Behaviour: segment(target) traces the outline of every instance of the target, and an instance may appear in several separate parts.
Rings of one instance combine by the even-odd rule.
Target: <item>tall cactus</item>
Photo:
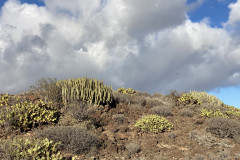
[[[57,82],[57,85],[61,87],[62,89],[62,96],[63,102],[65,106],[73,101],[78,100],[86,101],[91,104],[101,105],[110,104],[112,103],[113,99],[112,88],[107,86],[103,84],[103,81],[99,81],[95,79],[85,78],[72,78],[74,79],[65,80],[61,80]]]

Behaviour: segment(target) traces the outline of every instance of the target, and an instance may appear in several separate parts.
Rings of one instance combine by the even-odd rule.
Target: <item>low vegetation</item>
[[[58,142],[54,143],[54,142],[46,138],[46,139],[39,140],[41,139],[18,138],[14,138],[12,139],[8,139],[0,142],[0,158],[3,160],[8,160],[12,159],[17,160],[23,160],[21,159],[28,160],[38,160],[42,159],[61,160],[62,158],[60,150],[60,143]]]
[[[118,159],[152,159],[156,160],[161,159],[239,159],[240,141],[240,109],[225,104],[216,97],[205,92],[192,91],[188,92],[182,92],[172,91],[167,95],[156,93],[152,95],[148,93],[142,92],[129,88],[120,88],[114,91],[110,86],[104,85],[102,81],[89,78],[75,78],[67,80],[60,80],[49,78],[42,78],[35,83],[27,92],[16,95],[6,94],[0,94],[0,159],[7,160],[30,160],[34,159],[59,160]]]
[[[132,88],[125,89],[127,88],[121,87],[123,88],[119,88],[118,91],[119,93],[126,94],[131,94],[131,95],[137,92],[135,91],[137,90],[133,90]]]
[[[57,109],[53,107],[51,102],[47,104],[41,100],[35,104],[26,101],[24,102],[20,102],[12,106],[6,105],[5,107],[5,105],[0,108],[0,124],[2,127],[6,126],[10,126],[14,129],[20,129],[21,131],[25,131],[31,129],[32,127],[36,127],[43,124],[48,124],[54,122],[56,122],[58,117],[58,113]]]
[[[39,137],[47,138],[54,141],[55,142],[61,142],[63,148],[69,151],[74,154],[80,154],[91,149],[93,147],[99,147],[101,142],[98,138],[88,131],[87,130],[77,126],[60,126],[58,127],[54,127],[43,130],[37,133]]]
[[[164,118],[160,116],[156,115],[148,115],[150,116],[145,116],[135,124],[135,127],[137,127],[141,129],[141,131],[146,132],[161,133],[159,132],[170,131],[173,127],[174,126],[170,123]]]
[[[112,92],[112,88],[105,85],[104,85],[102,81],[98,81],[97,79],[81,78],[77,79],[73,78],[74,79],[65,80],[61,80],[56,83],[58,87],[60,87],[62,91],[62,96],[63,102],[65,106],[72,102],[77,100],[81,101],[85,101],[91,104],[101,105],[110,104],[112,103],[113,99]]]

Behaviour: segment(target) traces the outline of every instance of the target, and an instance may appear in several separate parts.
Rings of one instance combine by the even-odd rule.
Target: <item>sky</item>
[[[216,96],[225,103],[240,108],[240,0],[173,0],[169,1],[163,0],[116,0],[112,1],[104,0],[18,0],[0,0],[0,93],[18,93],[27,90],[29,86],[42,77],[50,77],[60,79],[64,79],[76,77],[88,77],[103,80],[105,84],[112,85],[114,89],[121,87],[130,88],[151,93],[158,92],[166,94],[171,90],[184,91],[194,90],[207,92]]]

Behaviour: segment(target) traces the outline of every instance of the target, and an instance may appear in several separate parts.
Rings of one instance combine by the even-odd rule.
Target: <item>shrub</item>
[[[138,144],[134,143],[129,143],[127,144],[126,145],[126,149],[132,154],[134,154],[140,152],[141,148]]]
[[[228,105],[225,105],[223,106],[227,108],[226,115],[231,116],[240,116],[240,109],[238,109],[232,106]]]
[[[144,98],[148,97],[152,97],[151,96],[149,93],[145,92],[138,91],[133,95],[141,97],[146,97]]]
[[[122,123],[124,120],[125,119],[124,114],[116,114],[112,116],[113,120],[116,122]]]
[[[166,131],[170,131],[173,127],[174,126],[170,123],[164,118],[160,116],[156,115],[149,115],[144,117],[135,124],[135,127],[137,127],[141,129],[141,131],[148,132],[148,131],[150,132],[157,133]]]
[[[47,138],[42,140],[38,139],[34,139],[12,138],[14,139],[10,139],[3,141],[1,141],[1,146],[2,152],[0,152],[0,158],[3,159],[9,159],[20,160],[24,159],[25,160],[40,159],[44,159],[61,160],[62,158],[60,151],[60,144],[59,142],[55,143],[54,142],[47,139]]]
[[[63,102],[65,106],[72,102],[73,101],[85,101],[91,104],[102,105],[111,104],[113,101],[112,88],[105,85],[104,85],[102,81],[86,78],[82,78],[74,79],[75,78],[67,80],[62,80],[57,82],[57,86],[61,87],[62,91],[62,96]]]
[[[75,125],[79,123],[79,121],[72,116],[72,115],[68,113],[64,113],[59,119],[58,125],[63,126],[71,126]]]
[[[187,108],[182,108],[184,109],[180,110],[180,115],[183,116],[189,117],[193,117],[194,113],[191,109]]]
[[[220,109],[215,109],[217,110],[211,109],[202,109],[200,115],[203,116],[207,116],[208,118],[217,117],[224,117],[228,118],[228,116],[221,112]]]
[[[156,106],[151,109],[151,110],[153,114],[155,114],[166,117],[167,116],[173,116],[173,115],[170,109],[168,108],[170,107],[162,106]]]
[[[131,95],[119,93],[120,94],[128,96],[128,97],[130,104],[138,104],[144,106],[145,106],[147,102],[145,98],[145,97],[134,94],[135,95]]]
[[[208,103],[212,105],[216,105],[219,106],[223,105],[223,102],[219,100],[216,96],[208,94],[209,93],[204,92],[190,91],[190,92],[189,94],[203,103]]]
[[[199,145],[202,145],[208,148],[209,149],[210,149],[216,146],[216,145],[220,145],[220,146],[224,147],[224,143],[223,142],[219,143],[219,140],[210,133],[203,132],[198,130],[193,130],[195,131],[191,131],[189,134],[190,138],[198,142]],[[220,141],[222,141],[221,139]]]
[[[85,120],[89,118],[90,115],[89,115],[91,111],[89,107],[86,103],[82,102],[76,102],[78,101],[74,102],[68,105],[67,111],[65,111],[74,117],[74,118],[80,122]]]
[[[240,134],[235,134],[237,135],[234,135],[233,139],[236,143],[240,144]]]
[[[32,128],[33,127],[37,127],[38,125],[50,123],[56,121],[58,117],[58,113],[55,107],[52,106],[52,103],[45,104],[43,101],[39,101],[36,105],[30,102],[25,101],[24,103],[20,102],[16,104],[13,106],[8,106],[0,108],[0,125],[4,126],[5,125],[9,125],[13,127],[15,129],[20,129],[21,131],[25,131]]]
[[[38,136],[43,137],[45,137],[56,142],[60,141],[65,149],[66,149],[75,154],[80,154],[91,149],[93,147],[99,147],[100,145],[100,140],[95,136],[86,130],[77,126],[60,126],[58,127],[48,128],[39,132],[38,135]]]
[[[159,106],[163,106],[164,104],[164,100],[162,99],[152,98],[148,98],[147,100],[147,104],[149,104],[151,108],[152,107]]]
[[[207,131],[211,132],[211,133],[216,135],[220,137],[221,138],[227,137],[232,138],[234,138],[234,136],[240,134],[240,123],[235,120],[231,119],[229,119],[222,117],[215,117],[210,119],[209,118]]]
[[[9,94],[5,94],[5,95],[0,96],[0,107],[7,106],[9,105]]]
[[[52,101],[56,106],[60,106],[61,100],[62,102],[61,91],[61,87],[58,87],[57,84],[57,79],[55,78],[41,78],[41,79],[36,81],[35,84],[35,85],[30,86],[30,91],[31,93],[35,93],[39,95],[40,95],[41,99],[44,99],[46,101]]]
[[[226,149],[222,149],[224,150],[218,152],[217,154],[209,153],[208,154],[208,159],[213,160],[228,160],[233,158],[230,156],[230,151]]]
[[[134,90],[131,88],[126,89],[123,87],[121,88],[119,88],[118,91],[120,93],[127,94],[131,94],[131,95],[136,93],[136,90]]]
[[[130,104],[131,100],[132,97],[130,95],[126,94],[124,94],[114,91],[113,93],[114,99],[116,102],[117,103],[123,103]]]
[[[94,122],[91,120],[87,120],[80,122],[76,125],[79,127],[83,129],[89,130],[93,130],[96,129]]]
[[[168,136],[170,137],[168,138],[175,139],[177,138],[177,135],[174,133],[170,133]]]
[[[200,105],[202,102],[198,99],[193,96],[194,95],[188,94],[184,94],[179,98],[178,99],[178,103],[181,104],[185,105],[189,104],[193,105],[194,104]]]
[[[156,94],[151,97],[147,97],[147,99],[146,97],[147,103],[150,107],[161,106],[165,106],[169,108],[170,108],[175,105],[175,102],[168,97],[161,94]]]

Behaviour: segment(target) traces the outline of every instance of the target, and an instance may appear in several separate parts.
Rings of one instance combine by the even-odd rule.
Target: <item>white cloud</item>
[[[196,0],[195,2],[191,2],[187,7],[187,11],[192,11],[201,6],[206,0]]]
[[[193,23],[187,17],[186,12],[190,7],[185,5],[185,0],[174,0],[170,2],[163,0],[117,0],[111,1],[101,0],[72,0],[71,3],[63,0],[45,0],[45,7],[27,4],[22,4],[16,0],[9,0],[3,7],[1,11],[0,22],[0,92],[13,92],[25,89],[43,76],[55,77],[59,79],[71,77],[81,77],[86,76],[101,79],[115,87],[125,86],[140,90],[152,92],[167,92],[171,89],[184,90],[192,89],[209,90],[221,86],[235,85],[239,77],[240,59],[240,42],[237,36],[232,36],[231,32],[225,28],[211,28],[207,19],[199,23]],[[226,25],[236,24],[235,23],[230,17]],[[204,1],[197,1],[198,5]],[[236,7],[231,7],[233,15],[233,11]]]
[[[228,7],[229,7],[231,11],[230,12],[228,21],[225,24],[224,22],[224,27],[229,30],[232,31],[240,33],[240,0],[239,0],[235,3],[231,3]]]

